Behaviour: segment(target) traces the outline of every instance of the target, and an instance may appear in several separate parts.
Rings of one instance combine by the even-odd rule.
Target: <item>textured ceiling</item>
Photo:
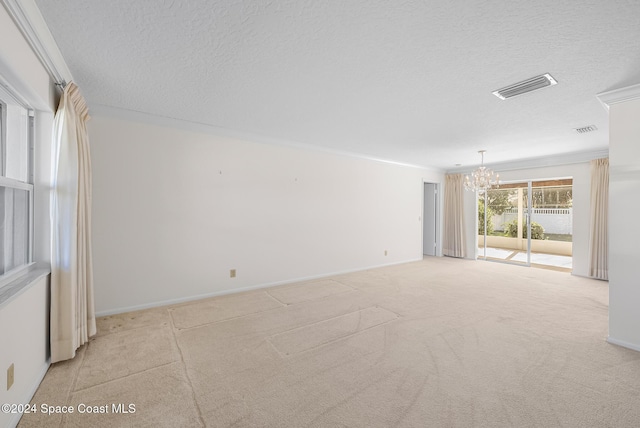
[[[90,107],[108,106],[211,125],[230,131],[401,162],[445,169],[480,163],[477,150],[487,149],[486,163],[603,150],[608,148],[608,119],[595,94],[640,82],[640,0],[495,1],[281,0],[266,1],[156,0],[35,0]],[[502,102],[491,93],[496,89],[548,71],[560,84]],[[573,128],[596,124],[598,132],[577,135]]]

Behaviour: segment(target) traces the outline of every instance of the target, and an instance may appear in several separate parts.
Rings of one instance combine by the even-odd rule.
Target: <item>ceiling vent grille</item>
[[[592,126],[587,126],[575,129],[577,133],[581,133],[579,134],[585,133],[592,132],[597,130],[597,127],[594,125],[590,125]]]
[[[503,100],[533,91],[557,84],[557,81],[548,73],[543,75],[537,76],[500,89],[493,92],[494,95]]]

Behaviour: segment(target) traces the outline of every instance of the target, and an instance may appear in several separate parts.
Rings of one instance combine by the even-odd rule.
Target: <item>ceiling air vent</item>
[[[597,127],[594,125],[590,125],[592,126],[587,126],[575,129],[577,133],[581,133],[579,134],[585,133],[592,132],[597,130]]]
[[[557,81],[548,73],[543,75],[537,76],[500,89],[493,92],[494,95],[503,100],[546,87],[557,84]]]

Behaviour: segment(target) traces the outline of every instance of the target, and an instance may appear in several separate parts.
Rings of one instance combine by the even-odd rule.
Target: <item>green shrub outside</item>
[[[535,222],[531,222],[532,239],[544,240],[544,228],[539,224]],[[513,237],[517,237],[517,220],[514,220],[505,225],[505,236]],[[527,228],[523,226],[523,238],[527,240]]]

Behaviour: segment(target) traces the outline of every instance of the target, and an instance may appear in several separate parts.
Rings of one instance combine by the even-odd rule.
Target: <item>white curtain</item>
[[[51,318],[50,332],[51,344],[51,361],[55,362],[73,358],[78,348],[89,340],[96,332],[93,285],[93,275],[91,245],[91,166],[86,123],[89,119],[88,111],[84,99],[75,84],[69,83],[64,89],[54,121],[53,162],[53,190],[51,214],[52,226]]]
[[[590,267],[589,274],[594,278],[608,280],[608,240],[609,176],[609,161],[607,157],[602,159],[596,159],[591,161],[591,198],[590,202],[591,210],[590,220],[591,224],[590,249]]]
[[[444,202],[444,219],[443,224],[444,228],[443,243],[443,253],[445,256],[458,257],[460,258],[465,256],[465,249],[463,197],[463,174],[447,174],[445,177]]]

